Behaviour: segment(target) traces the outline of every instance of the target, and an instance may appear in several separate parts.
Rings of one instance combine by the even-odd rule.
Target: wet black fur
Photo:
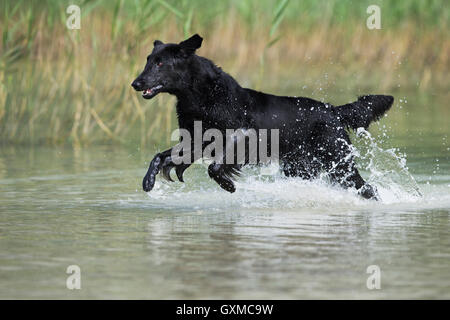
[[[189,130],[193,136],[193,121],[202,121],[203,131],[213,127],[220,130],[245,128],[262,129],[279,129],[280,141],[280,164],[285,175],[312,179],[322,172],[327,172],[332,182],[337,183],[346,188],[355,187],[363,197],[377,199],[376,189],[365,182],[356,169],[351,151],[351,143],[346,129],[367,128],[371,122],[382,116],[391,106],[394,100],[392,96],[378,95],[361,96],[356,102],[337,107],[308,98],[298,97],[276,96],[241,87],[236,80],[216,66],[212,61],[194,54],[201,45],[202,37],[195,35],[179,44],[164,44],[160,41],[155,41],[152,53],[148,56],[145,68],[131,85],[138,91],[144,91],[150,88],[156,88],[143,97],[149,99],[162,91],[177,96],[176,112],[178,117],[179,127]],[[183,181],[182,175],[188,164],[176,165],[172,162],[170,149],[157,154],[152,161],[143,182],[143,189],[148,192],[153,188],[156,176],[161,169],[165,177],[170,180],[170,170],[174,168],[179,180]],[[239,173],[241,165],[213,164],[208,167],[208,173],[221,187],[230,192],[234,192],[233,176]]]

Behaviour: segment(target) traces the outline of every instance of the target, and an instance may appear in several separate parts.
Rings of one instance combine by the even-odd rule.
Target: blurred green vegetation
[[[0,144],[11,143],[35,144],[42,143],[83,145],[97,143],[126,143],[137,140],[142,145],[166,142],[170,132],[175,128],[174,99],[162,94],[148,103],[131,89],[130,84],[142,67],[155,39],[177,42],[194,33],[200,34],[206,39],[198,53],[211,59],[236,78],[243,85],[278,94],[305,95],[337,104],[346,102],[363,93],[390,93],[424,95],[440,97],[448,91],[450,58],[450,6],[447,0],[412,0],[406,1],[384,0],[357,1],[345,0],[248,0],[215,1],[205,0],[78,0],[0,0]],[[67,8],[72,3],[81,7],[81,30],[66,29]],[[381,7],[381,30],[367,30],[367,7],[373,3]]]

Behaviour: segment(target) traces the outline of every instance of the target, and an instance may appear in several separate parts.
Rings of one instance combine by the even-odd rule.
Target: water
[[[374,130],[373,139],[363,133],[357,144],[364,176],[378,187],[382,201],[364,201],[353,192],[331,187],[323,181],[307,182],[296,179],[260,176],[252,168],[238,181],[236,194],[228,194],[207,178],[206,167],[196,166],[185,172],[185,184],[160,181],[149,195],[141,191],[141,180],[153,150],[142,152],[133,144],[123,147],[90,147],[81,149],[42,147],[0,147],[0,298],[194,298],[314,298],[450,298],[450,178],[448,117],[437,117],[431,125],[423,124],[423,113],[413,116],[415,110],[398,108]],[[81,269],[81,290],[67,290],[66,284],[68,265],[78,265]],[[381,290],[369,290],[366,285],[369,265],[378,265],[381,271]]]

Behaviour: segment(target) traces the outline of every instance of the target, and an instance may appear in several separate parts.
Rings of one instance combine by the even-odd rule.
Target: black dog
[[[256,129],[279,129],[279,157],[280,165],[286,176],[293,176],[311,180],[322,171],[326,171],[332,182],[337,183],[346,188],[355,187],[363,197],[377,199],[376,189],[365,182],[355,166],[351,150],[351,143],[346,129],[367,128],[371,122],[381,117],[391,106],[394,100],[392,96],[376,95],[362,96],[355,102],[337,107],[307,98],[276,96],[241,87],[233,78],[218,67],[211,61],[194,53],[200,47],[203,39],[197,34],[178,44],[165,44],[157,40],[142,73],[131,84],[136,91],[143,91],[144,99],[150,99],[162,91],[177,96],[176,110],[180,128],[186,129],[193,134],[194,121],[202,121],[203,130],[217,128],[223,132],[227,129],[251,128]],[[143,181],[143,189],[148,192],[153,188],[156,176],[162,169],[164,177],[171,181],[170,170],[175,168],[178,179],[183,182],[183,173],[191,164],[176,164],[171,159],[172,148],[156,155],[151,162],[147,173]],[[209,174],[221,187],[230,192],[234,192],[233,176],[238,174],[242,164],[211,163],[208,169]],[[192,153],[192,164],[196,160]]]

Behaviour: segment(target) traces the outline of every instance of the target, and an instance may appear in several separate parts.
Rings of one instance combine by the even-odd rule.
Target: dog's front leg
[[[163,177],[169,181],[173,181],[170,176],[171,169],[175,168],[176,174],[180,182],[184,182],[183,177],[184,171],[192,164],[188,163],[175,164],[172,160],[172,148],[157,154],[153,159],[150,164],[147,172],[143,180],[143,189],[146,193],[153,189],[155,182],[156,176],[162,169]]]
[[[234,150],[236,150],[239,143],[244,142],[245,144],[245,140],[247,129],[238,129],[232,137],[227,137],[224,152],[216,154],[215,157],[215,161],[209,165],[208,169],[208,173],[210,177],[218,183],[220,187],[227,191],[231,193],[235,192],[236,189],[233,180],[234,176],[239,176],[241,168],[248,159],[248,154],[234,155]],[[226,154],[231,154],[234,161],[230,164],[226,164],[227,160]]]
[[[210,177],[218,183],[220,187],[227,191],[231,193],[235,192],[236,189],[233,182],[231,178],[231,169],[230,171],[231,166],[229,165],[213,163],[209,165],[208,169],[208,173]]]
[[[173,163],[171,158],[172,148],[157,154],[153,159],[150,164],[147,172],[143,180],[143,191],[147,192],[151,191],[154,187],[156,176],[162,168],[163,169]]]

